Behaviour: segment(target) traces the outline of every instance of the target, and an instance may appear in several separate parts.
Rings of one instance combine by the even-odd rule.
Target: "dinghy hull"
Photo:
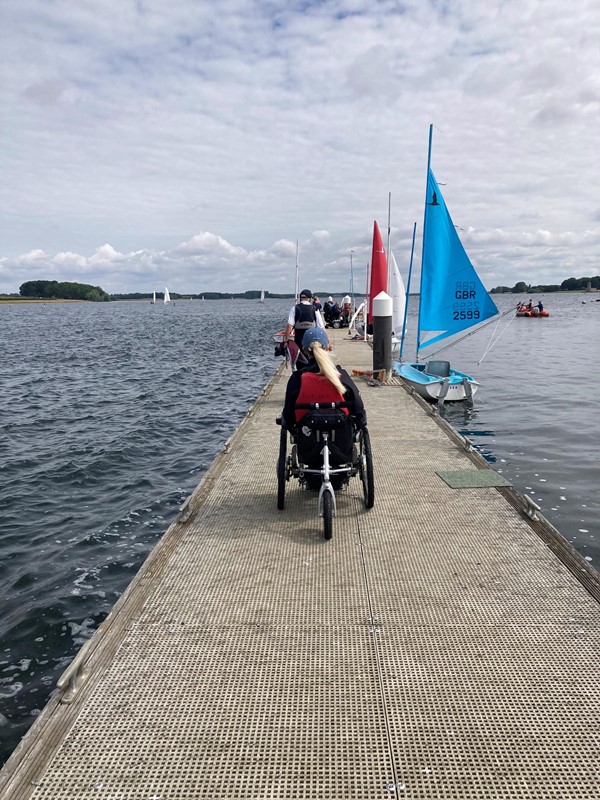
[[[450,368],[450,373],[446,378],[425,373],[425,364],[415,364],[394,362],[394,369],[404,382],[420,396],[428,401],[438,401],[444,390],[444,382],[448,380],[448,388],[444,398],[444,402],[464,401],[473,398],[480,385],[471,375]]]

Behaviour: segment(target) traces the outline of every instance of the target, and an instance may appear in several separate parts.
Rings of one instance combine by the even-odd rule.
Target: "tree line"
[[[29,298],[81,300],[96,302],[105,302],[110,300],[110,296],[100,287],[74,282],[59,282],[55,280],[36,280],[24,282],[20,287],[19,292],[20,296]]]
[[[588,288],[600,290],[600,276],[593,277],[569,278],[563,281],[560,285],[556,284],[548,285],[530,285],[523,281],[517,282],[513,287],[501,286],[496,287],[490,290],[491,293],[545,293],[564,291],[571,291],[584,290]]]

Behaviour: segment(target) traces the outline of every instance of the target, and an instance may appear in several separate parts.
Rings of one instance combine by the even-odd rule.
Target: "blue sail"
[[[425,218],[419,320],[419,331],[437,334],[417,344],[419,349],[473,327],[499,313],[497,308],[483,285],[461,243],[432,171],[429,170]]]

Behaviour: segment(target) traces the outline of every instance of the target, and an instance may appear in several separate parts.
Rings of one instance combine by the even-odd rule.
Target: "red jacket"
[[[300,391],[296,399],[296,404],[344,402],[344,396],[322,375],[303,371],[301,374],[301,384]],[[309,409],[301,408],[302,409],[295,408],[295,417],[296,421],[301,420],[307,413]],[[350,413],[347,408],[340,409],[346,414]]]

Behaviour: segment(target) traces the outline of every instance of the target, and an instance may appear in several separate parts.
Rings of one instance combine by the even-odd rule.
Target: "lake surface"
[[[5,760],[45,704],[65,666],[103,620],[281,361],[273,356],[272,334],[283,326],[291,301],[179,301],[170,305],[130,302],[99,304],[0,305],[0,727],[0,763]],[[496,469],[539,503],[544,514],[597,569],[600,562],[600,505],[596,498],[599,481],[600,305],[591,294],[544,296],[550,319],[501,319],[499,342],[478,366],[494,326],[454,346],[448,355],[456,367],[475,374],[482,384],[473,409],[448,405],[445,417],[475,444]],[[518,295],[495,297],[502,308],[517,305]],[[408,339],[413,335],[417,307],[410,301]]]

